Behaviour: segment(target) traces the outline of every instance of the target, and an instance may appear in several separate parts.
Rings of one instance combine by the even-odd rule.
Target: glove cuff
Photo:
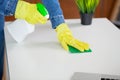
[[[67,24],[65,23],[61,23],[63,24],[58,25],[55,30],[57,32],[61,33],[62,32],[66,32],[66,31],[71,33],[70,29],[69,29]]]
[[[59,40],[60,41],[61,41],[67,36],[72,36],[72,33],[68,27],[66,23],[64,23],[60,24],[60,25],[56,27],[55,31],[57,32],[57,36]]]
[[[27,14],[25,13],[27,9],[27,6],[31,4],[21,0],[19,0],[17,4],[16,10],[15,13],[15,18],[20,18],[21,19],[25,18]]]

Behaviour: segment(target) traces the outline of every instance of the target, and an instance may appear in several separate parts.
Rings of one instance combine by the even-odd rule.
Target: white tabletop
[[[76,72],[83,72],[96,73],[105,74],[116,75],[120,75],[120,30],[116,27],[108,20],[105,18],[96,18],[98,19],[93,19],[93,21],[92,25],[86,26],[81,25],[79,19],[72,19],[66,20],[66,22],[69,26],[71,30],[73,33],[74,37],[78,39],[89,43],[92,50],[92,52],[91,53],[77,54],[72,54],[68,52],[67,52],[63,49],[58,41],[56,35],[56,33],[51,27],[49,20],[47,24],[43,25],[36,25],[35,30],[35,32],[34,32],[28,36],[26,38],[23,42],[19,44],[15,42],[7,31],[6,27],[5,30],[5,34],[6,46],[8,61],[10,80],[70,80],[72,75]],[[8,24],[10,23],[6,23],[6,25]]]

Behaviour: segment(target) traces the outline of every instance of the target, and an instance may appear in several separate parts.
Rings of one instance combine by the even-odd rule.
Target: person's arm
[[[65,23],[63,13],[62,11],[58,0],[42,0],[43,5],[44,4],[48,11],[50,16],[50,20],[52,25],[53,30],[54,29],[59,25],[62,23]]]
[[[7,5],[9,4],[7,2],[10,0],[0,0],[0,80],[2,80],[3,72],[4,56],[4,40],[5,42],[4,35],[4,20],[5,22],[4,17],[4,15],[6,14],[5,11],[6,4]],[[13,1],[15,0],[11,0]]]
[[[86,51],[84,50],[89,50],[89,45],[87,43],[83,42],[80,41],[74,38],[71,31],[70,30],[67,24],[65,23],[63,14],[58,0],[42,0],[43,3],[46,7],[49,13],[51,22],[52,24],[52,28],[56,30],[58,39],[62,46],[65,50],[69,51],[69,46],[71,46],[81,51],[82,52]]]
[[[4,15],[14,15],[15,17],[16,18],[23,19],[32,24],[41,23],[42,23],[42,24],[47,22],[47,18],[45,18],[45,17],[40,14],[42,13],[39,13],[39,10],[38,12],[37,8],[36,4],[32,4],[22,0],[5,0],[4,2],[4,6],[2,3],[3,7],[2,9],[4,9],[3,12],[4,10]]]
[[[14,15],[16,8],[16,6],[18,2],[18,0],[5,0],[5,9],[4,7],[5,10],[4,11],[5,15]]]

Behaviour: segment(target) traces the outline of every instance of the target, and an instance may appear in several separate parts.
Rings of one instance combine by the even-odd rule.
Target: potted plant
[[[86,25],[90,25],[92,22],[92,17],[97,6],[99,2],[99,0],[75,0],[76,3],[80,13],[81,17],[81,24]]]

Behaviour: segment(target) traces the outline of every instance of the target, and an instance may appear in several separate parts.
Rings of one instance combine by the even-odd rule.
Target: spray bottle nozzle
[[[44,17],[49,18],[49,15],[47,10],[43,4],[39,3],[36,4],[37,8],[37,9]]]

